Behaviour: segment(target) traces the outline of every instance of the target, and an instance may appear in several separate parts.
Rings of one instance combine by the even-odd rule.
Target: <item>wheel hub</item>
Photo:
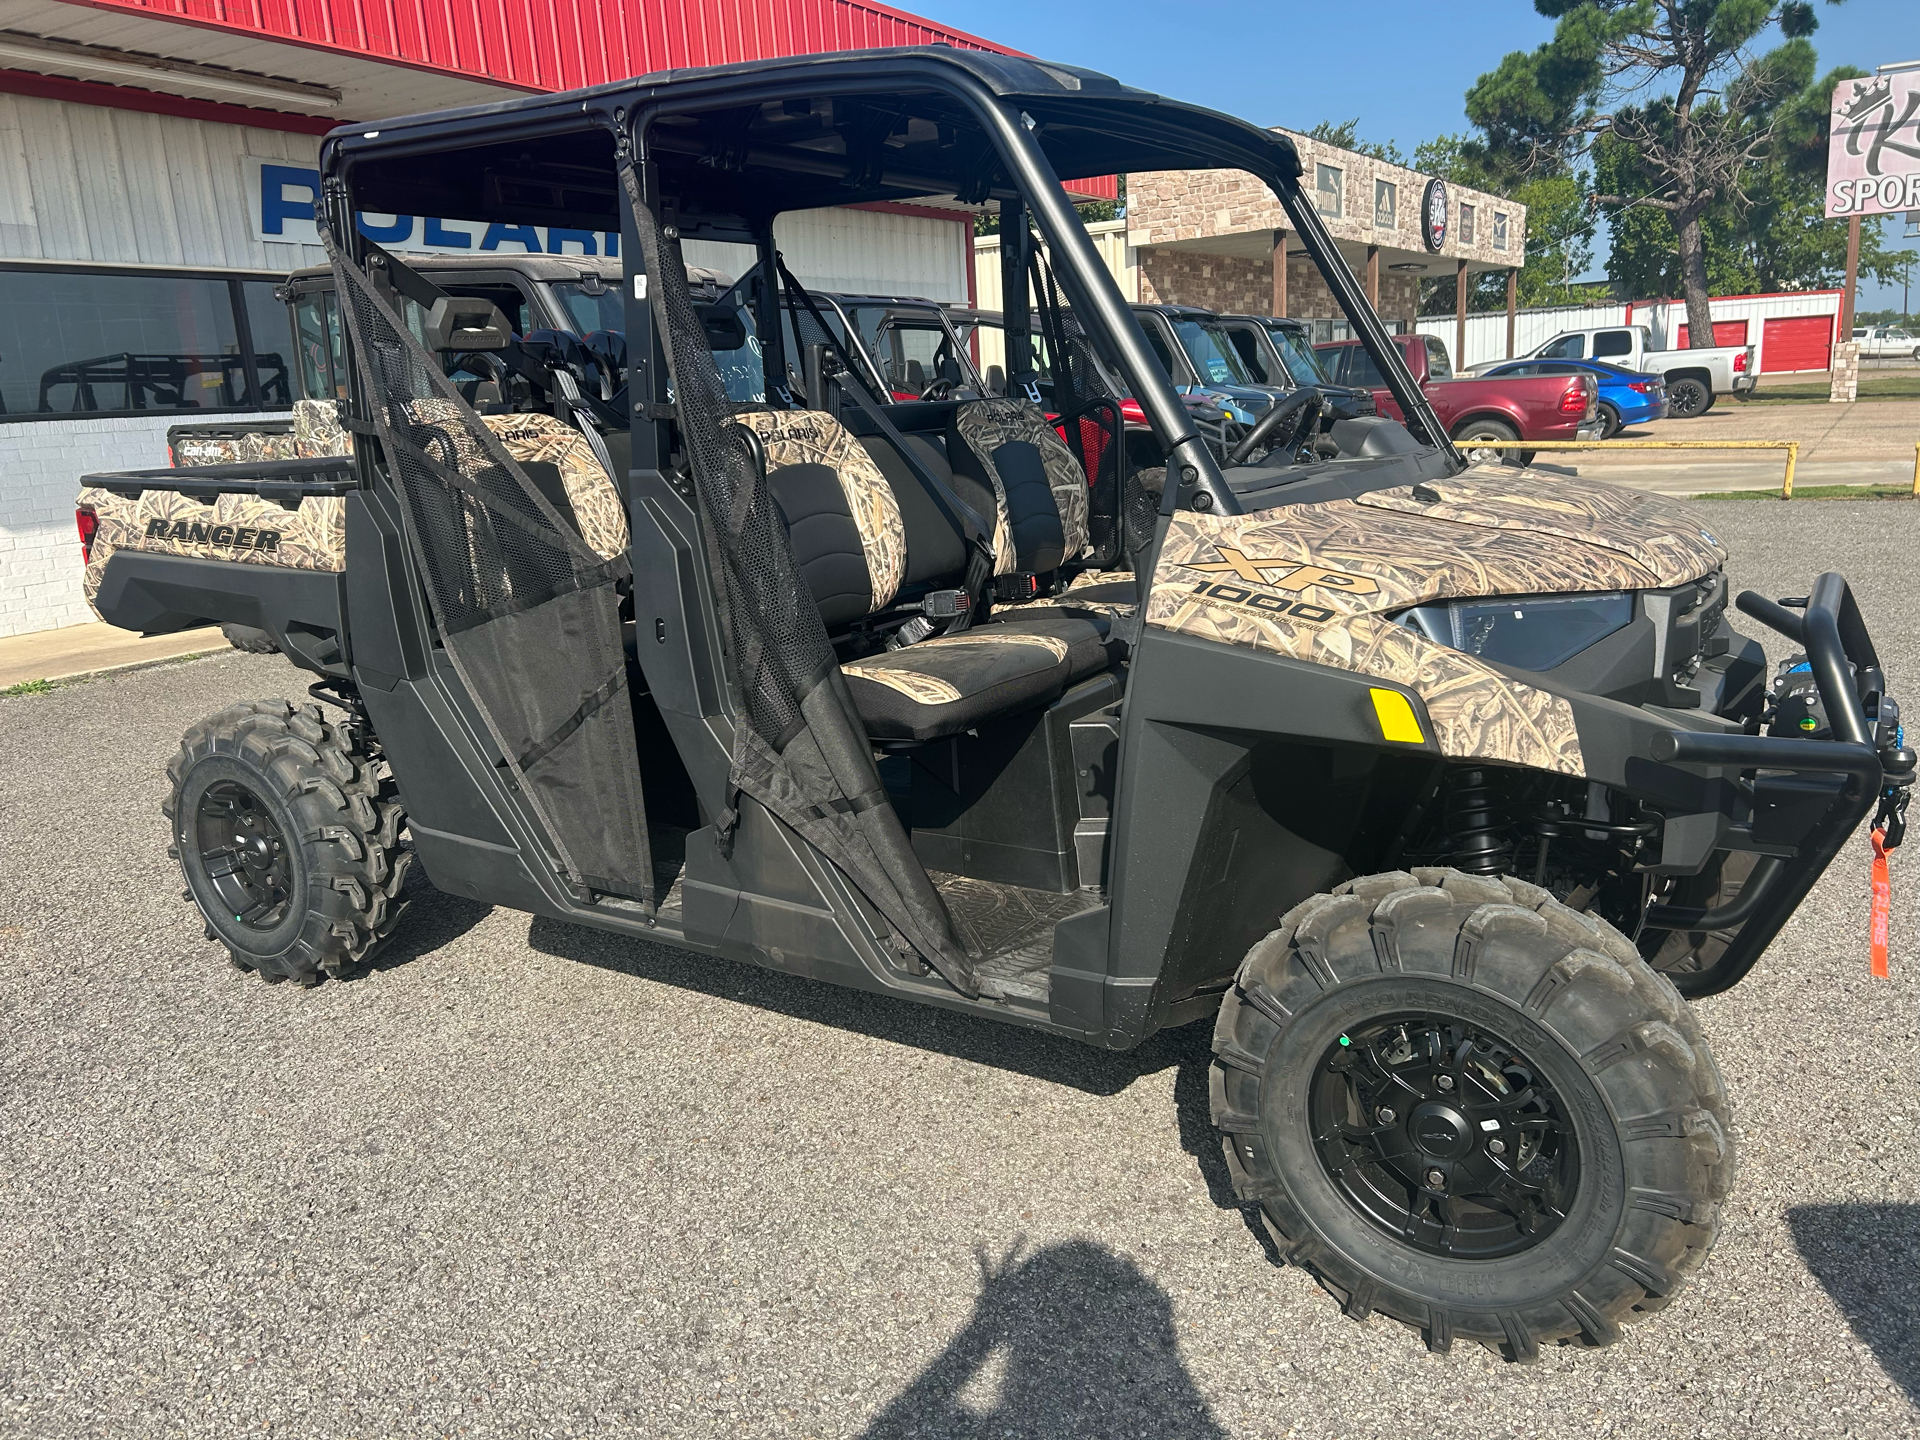
[[[283,833],[273,816],[256,795],[237,781],[222,781],[210,786],[201,798],[194,820],[194,836],[201,866],[220,903],[233,920],[255,931],[272,931],[284,921],[291,901],[291,863]]]
[[[1568,1110],[1548,1081],[1515,1046],[1485,1028],[1440,1014],[1393,1015],[1349,1032],[1329,1049],[1315,1072],[1308,1097],[1315,1149],[1334,1187],[1372,1223],[1417,1249],[1458,1259],[1496,1259],[1531,1248],[1556,1230],[1570,1211],[1579,1183],[1578,1146]]]
[[[1408,1128],[1415,1145],[1428,1157],[1438,1160],[1458,1160],[1473,1147],[1473,1127],[1467,1118],[1451,1105],[1438,1102],[1429,1102],[1416,1108]]]

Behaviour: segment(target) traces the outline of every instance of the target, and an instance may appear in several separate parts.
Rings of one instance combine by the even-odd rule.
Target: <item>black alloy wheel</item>
[[[1576,1200],[1580,1179],[1579,1154],[1567,1108],[1545,1078],[1513,1044],[1480,1026],[1433,1012],[1388,1016],[1342,1036],[1326,1051],[1310,1085],[1309,1110],[1314,1142],[1329,1179],[1352,1206],[1387,1234],[1422,1251],[1457,1260],[1488,1260],[1519,1254],[1544,1240],[1564,1222]]]
[[[252,790],[237,780],[223,780],[208,787],[201,797],[194,820],[194,837],[201,865],[211,887],[235,922],[261,934],[274,931],[285,920],[292,897],[292,864],[284,834],[271,811]]]
[[[1669,383],[1667,389],[1669,416],[1677,418],[1693,418],[1705,413],[1712,406],[1713,396],[1707,385],[1697,379],[1683,378]]]
[[[1598,407],[1598,412],[1601,423],[1601,440],[1609,440],[1618,435],[1624,427],[1624,423],[1617,409],[1609,403],[1603,401]]]

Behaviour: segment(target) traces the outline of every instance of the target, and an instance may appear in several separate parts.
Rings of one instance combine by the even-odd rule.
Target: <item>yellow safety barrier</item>
[[[1920,497],[1920,442],[1916,442],[1916,453],[1912,491],[1913,496]]]
[[[1787,454],[1781,490],[1782,500],[1792,498],[1800,442],[1796,440],[1699,441],[1617,440],[1567,441],[1512,441],[1475,440],[1456,442],[1456,449],[1508,449],[1538,451],[1705,449],[1724,450],[1785,450]],[[1915,494],[1920,496],[1920,444],[1916,444]]]

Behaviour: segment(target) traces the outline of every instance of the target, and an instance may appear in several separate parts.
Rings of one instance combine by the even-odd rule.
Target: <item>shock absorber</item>
[[[1512,848],[1504,833],[1508,820],[1487,771],[1478,767],[1457,771],[1450,781],[1445,810],[1445,820],[1454,866],[1471,874],[1497,875],[1508,868]]]

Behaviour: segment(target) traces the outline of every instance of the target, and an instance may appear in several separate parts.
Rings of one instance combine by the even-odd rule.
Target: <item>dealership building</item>
[[[311,221],[320,138],[336,124],[557,91],[660,70],[833,50],[936,43],[992,50],[1006,48],[866,0],[792,0],[779,6],[724,6],[709,0],[475,0],[314,0],[298,5],[213,0],[10,0],[0,24],[0,637],[93,620],[82,597],[72,501],[80,474],[167,464],[167,427],[242,412],[286,412],[290,328],[273,288],[293,269],[324,262]],[[963,303],[972,299],[972,211],[957,204],[861,206],[783,218],[778,237],[798,277],[824,288],[904,293]],[[606,256],[618,236],[534,227],[488,226],[424,216],[362,215],[362,228],[394,250]],[[1088,199],[1113,196],[1112,179],[1070,186]]]

